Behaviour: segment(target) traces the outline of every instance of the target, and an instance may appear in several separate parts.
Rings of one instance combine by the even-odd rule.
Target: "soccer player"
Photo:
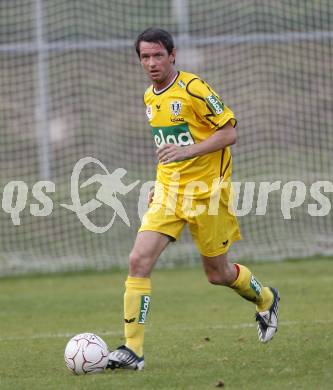
[[[109,368],[125,368],[141,370],[144,366],[143,344],[144,340],[144,326],[149,308],[151,293],[151,284],[150,275],[159,256],[169,243],[178,239],[186,222],[202,259],[203,268],[211,284],[230,287],[242,297],[256,305],[256,317],[259,340],[264,343],[270,341],[277,330],[279,294],[275,288],[263,286],[247,267],[229,262],[227,253],[233,242],[241,238],[237,219],[228,205],[232,190],[231,181],[232,161],[230,147],[236,140],[236,120],[234,114],[222,101],[216,92],[204,81],[194,74],[178,71],[175,66],[176,52],[172,36],[168,32],[158,28],[148,28],[137,37],[135,47],[142,66],[152,83],[145,93],[144,98],[147,118],[151,127],[153,139],[156,145],[158,162],[156,183],[148,210],[145,214],[129,259],[129,274],[125,284],[124,304],[125,344],[109,354]]]

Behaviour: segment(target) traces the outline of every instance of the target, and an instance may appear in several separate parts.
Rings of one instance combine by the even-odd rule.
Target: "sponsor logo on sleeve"
[[[224,104],[216,95],[212,94],[208,96],[205,99],[208,105],[216,115],[222,114],[224,110]]]

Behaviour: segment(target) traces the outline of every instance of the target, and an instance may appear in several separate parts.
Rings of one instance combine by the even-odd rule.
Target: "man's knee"
[[[230,286],[234,282],[236,278],[236,273],[235,269],[234,264],[230,263],[225,257],[218,259],[210,259],[204,258],[204,267],[207,278],[209,282],[214,285]]]
[[[226,286],[230,285],[230,280],[229,276],[225,275],[226,274],[219,272],[221,271],[215,271],[207,273],[207,278],[210,284],[217,285]]]
[[[135,273],[140,267],[143,257],[141,253],[138,250],[134,249],[133,249],[130,254],[129,257],[129,269]]]
[[[154,259],[146,253],[136,248],[134,248],[131,252],[129,256],[129,266],[130,274],[133,276],[143,277],[147,276],[150,272],[151,265],[154,261]]]

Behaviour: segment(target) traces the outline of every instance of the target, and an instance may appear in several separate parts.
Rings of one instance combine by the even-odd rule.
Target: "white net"
[[[246,181],[255,182],[253,203],[247,214],[239,219],[244,239],[232,248],[233,257],[237,259],[272,259],[333,254],[333,234],[332,211],[327,212],[328,203],[332,202],[333,142],[332,66],[333,11],[329,0],[308,1],[214,0],[208,2],[179,0],[83,0],[2,0],[0,4],[0,143],[2,208],[0,212],[0,275],[30,272],[50,272],[88,268],[99,269],[111,266],[125,266],[139,224],[138,201],[142,184],[155,178],[154,147],[144,112],[142,95],[149,82],[142,73],[133,46],[137,34],[150,25],[162,27],[174,34],[179,52],[177,63],[180,68],[197,73],[214,87],[236,114],[238,121],[238,143],[233,147],[234,165],[233,180],[244,183],[240,187],[239,211],[245,213],[248,203],[243,201]],[[130,193],[117,197],[123,204],[131,224],[130,229],[117,215],[111,228],[103,234],[96,234],[83,225],[76,214],[60,204],[73,204],[70,183],[71,175],[76,162],[88,155],[101,161],[110,173],[121,167],[127,171],[122,183],[141,182]],[[186,230],[180,242],[170,247],[159,261],[160,265],[189,264],[198,260],[198,254]],[[270,182],[280,181],[280,187],[269,195],[266,215],[257,215],[259,186],[261,181]],[[87,215],[95,226],[101,227],[109,223],[114,216],[112,208],[100,201],[99,207]],[[290,201],[296,204],[302,197],[302,182],[306,190],[302,204],[292,209],[290,219],[285,219],[280,207],[292,180]],[[48,187],[49,204],[38,201],[36,182],[42,180],[53,181],[56,187]],[[79,189],[82,204],[95,199],[101,184],[95,183]],[[106,174],[102,167],[90,161],[81,172],[79,184],[96,174]],[[319,180],[327,183],[320,190],[326,197],[326,208],[310,194],[311,185]],[[309,203],[326,210],[322,216],[310,216]]]

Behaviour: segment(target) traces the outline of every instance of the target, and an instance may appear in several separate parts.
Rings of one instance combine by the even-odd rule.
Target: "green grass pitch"
[[[0,283],[0,389],[129,389],[156,390],[191,389],[195,390],[214,389],[221,380],[227,389],[312,389],[333,389],[333,308],[332,299],[333,277],[333,259],[315,259],[311,260],[249,265],[259,279],[279,288],[281,296],[280,317],[280,327],[275,339],[264,346],[258,342],[254,320],[254,306],[238,297],[233,291],[208,284],[201,268],[156,270],[153,275],[153,291],[151,311],[148,319],[145,348],[146,367],[143,372],[120,371],[91,375],[75,376],[65,368],[63,357],[64,346],[71,335],[86,331],[95,332],[104,338],[112,349],[122,343],[122,306],[123,284],[126,275],[125,271],[116,271],[2,279]]]

